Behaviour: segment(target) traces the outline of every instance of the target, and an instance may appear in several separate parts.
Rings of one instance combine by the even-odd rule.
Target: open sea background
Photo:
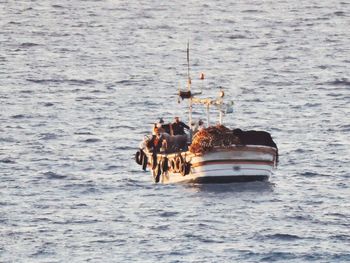
[[[350,2],[345,0],[297,1],[228,1],[178,1],[91,1],[21,1],[1,0],[0,8],[0,262],[350,262],[350,29]],[[270,131],[280,150],[280,164],[269,182],[221,185],[158,185],[153,183],[149,172],[144,173],[132,158],[141,139],[150,132],[152,124],[160,117],[170,122],[175,115],[187,118],[186,103],[177,103],[177,89],[186,85],[186,44],[189,39],[191,50],[191,71],[194,91],[202,88],[207,95],[216,96],[221,85],[225,90],[226,98],[235,100],[235,113],[224,118],[227,127]],[[205,72],[206,80],[200,83],[199,72]],[[205,111],[197,106],[195,117]],[[212,121],[217,116],[213,110]]]

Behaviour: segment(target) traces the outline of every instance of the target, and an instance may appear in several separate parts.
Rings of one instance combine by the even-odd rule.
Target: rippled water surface
[[[166,1],[33,1],[0,1],[0,262],[7,262],[296,262],[350,262],[350,105],[350,3],[346,1]],[[143,174],[132,158],[142,137],[150,131],[151,124],[160,116],[170,122],[175,114],[186,118],[186,103],[177,104],[176,93],[179,86],[185,87],[187,39],[191,46],[191,70],[194,88],[203,89],[207,95],[215,96],[222,85],[227,97],[235,100],[235,113],[225,118],[226,126],[270,131],[280,150],[279,167],[268,183],[256,183],[221,185],[154,185],[148,172]],[[207,74],[203,84],[197,80],[200,72]],[[205,111],[196,107],[195,117]]]

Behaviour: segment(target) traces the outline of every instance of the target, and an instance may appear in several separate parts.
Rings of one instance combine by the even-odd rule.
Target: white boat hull
[[[151,170],[156,182],[167,183],[226,183],[237,182],[264,181],[268,180],[271,175],[276,164],[277,152],[276,148],[265,146],[258,146],[254,145],[240,146],[235,146],[226,147],[217,147],[212,151],[202,154],[193,154],[188,151],[174,154],[157,154],[157,160],[159,161],[165,158],[170,161],[181,155],[183,160],[190,164],[190,169],[188,174],[184,175],[180,172],[174,171],[170,164],[168,170],[160,172],[157,169]],[[152,168],[152,162],[149,162],[149,168]],[[148,155],[149,159],[153,158],[150,153]]]

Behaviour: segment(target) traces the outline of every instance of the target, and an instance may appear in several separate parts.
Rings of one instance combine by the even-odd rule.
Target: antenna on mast
[[[189,41],[188,39],[187,46],[187,65],[188,73],[187,71],[188,75],[188,91],[190,91],[191,85],[190,69],[189,58]]]

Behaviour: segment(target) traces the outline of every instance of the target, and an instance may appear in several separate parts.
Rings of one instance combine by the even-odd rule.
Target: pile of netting
[[[199,131],[195,134],[193,138],[192,143],[189,148],[190,152],[195,153],[201,153],[206,152],[212,150],[216,146],[229,146],[233,144],[239,144],[240,142],[239,138],[235,135],[233,131],[226,127],[222,125],[216,125],[218,126],[213,126]]]

